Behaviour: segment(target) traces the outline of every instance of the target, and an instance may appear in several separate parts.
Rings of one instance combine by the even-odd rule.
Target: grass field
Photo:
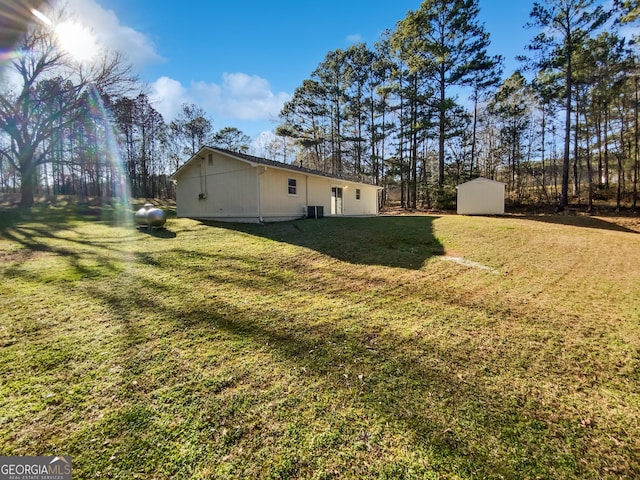
[[[0,211],[0,455],[72,455],[75,478],[165,479],[250,478],[604,479],[640,477],[640,225],[636,219],[532,216],[496,218],[448,216],[403,216],[309,220],[271,225],[228,225],[170,218],[164,231],[143,232],[118,222],[124,217],[109,208],[54,207],[23,213]]]

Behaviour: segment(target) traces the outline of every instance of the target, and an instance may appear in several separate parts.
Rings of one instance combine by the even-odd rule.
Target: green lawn
[[[607,218],[410,216],[308,220],[272,225],[229,225],[170,218],[164,231],[143,232],[118,222],[131,217],[107,208],[52,207],[21,214],[0,210],[0,455],[72,455],[75,478],[168,479],[189,478],[572,479],[639,478],[640,472],[640,234]]]

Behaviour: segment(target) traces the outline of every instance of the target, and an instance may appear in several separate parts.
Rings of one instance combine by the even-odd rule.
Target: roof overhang
[[[336,182],[363,186],[369,188],[375,188],[378,190],[383,190],[383,187],[371,184],[349,180],[322,174],[322,172],[315,173],[311,171],[300,169],[294,166],[289,166],[285,165],[279,166],[276,162],[268,161],[270,163],[264,163],[252,161],[239,154],[235,154],[232,152],[207,146],[203,146],[184,164],[173,174],[170,176],[170,180],[176,181],[181,173],[192,163],[196,161],[205,159],[204,152],[209,152],[219,154],[245,163],[254,168],[261,167],[268,169],[274,169],[287,172],[294,172],[298,174],[308,176],[332,180]]]

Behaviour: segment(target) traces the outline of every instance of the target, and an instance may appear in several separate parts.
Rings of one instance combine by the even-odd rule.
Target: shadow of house
[[[433,223],[438,217],[425,216],[407,217],[333,218],[312,219],[260,225],[254,224],[235,224],[203,221],[203,224],[232,230],[310,249],[339,260],[355,264],[376,265],[409,269],[420,269],[427,259],[444,254],[444,248],[434,235]]]

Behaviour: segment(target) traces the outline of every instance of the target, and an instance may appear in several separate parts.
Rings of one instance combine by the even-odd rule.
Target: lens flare
[[[88,104],[89,108],[88,116],[95,125],[96,136],[95,140],[98,151],[99,161],[106,169],[106,175],[109,180],[108,189],[103,198],[110,199],[115,215],[115,219],[117,226],[132,228],[133,224],[131,194],[128,177],[119,150],[116,132],[100,94],[95,87],[90,87],[88,94],[89,100]],[[98,142],[98,135],[102,136],[102,142]]]
[[[31,8],[31,13],[38,19],[46,25],[50,27],[53,23],[45,14],[34,8],[32,10]]]
[[[0,49],[0,67],[2,67],[2,64],[18,58],[20,57],[21,53],[15,50],[4,50]]]

